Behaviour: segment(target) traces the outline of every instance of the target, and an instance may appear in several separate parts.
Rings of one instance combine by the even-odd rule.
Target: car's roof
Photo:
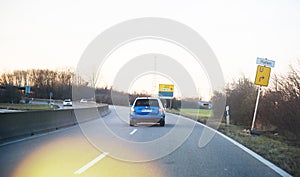
[[[158,99],[160,98],[154,97],[138,97],[135,99]]]

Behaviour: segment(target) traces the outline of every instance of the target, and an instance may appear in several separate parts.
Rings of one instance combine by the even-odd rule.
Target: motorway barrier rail
[[[96,107],[83,108],[69,109],[38,111],[14,112],[0,113],[0,144],[10,141],[31,136],[42,133],[53,131],[62,128],[75,125],[81,123],[99,118],[109,113],[108,105],[100,105]]]

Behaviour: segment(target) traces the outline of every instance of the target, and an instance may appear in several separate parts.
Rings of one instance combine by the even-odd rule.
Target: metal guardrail
[[[65,127],[76,125],[80,123],[96,119],[109,113],[108,105],[102,105],[95,107],[84,108],[72,109],[50,110],[44,111],[38,111],[16,112],[9,112],[0,114],[0,144],[9,141],[31,136],[42,133],[56,130]]]

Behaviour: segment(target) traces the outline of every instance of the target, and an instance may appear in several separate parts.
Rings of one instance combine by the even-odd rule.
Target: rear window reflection
[[[159,105],[158,101],[156,100],[142,99],[140,99],[136,101],[135,106],[154,106],[158,107]]]

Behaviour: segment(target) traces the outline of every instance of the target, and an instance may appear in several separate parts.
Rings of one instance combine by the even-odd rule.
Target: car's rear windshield
[[[154,106],[158,107],[159,105],[158,100],[154,99],[138,99],[135,104],[135,106]]]

